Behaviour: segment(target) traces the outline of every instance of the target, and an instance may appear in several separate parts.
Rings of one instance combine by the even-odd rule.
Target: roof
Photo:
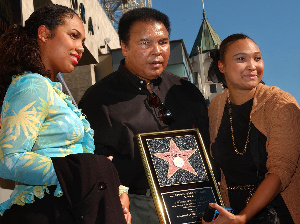
[[[190,57],[198,55],[199,53],[198,47],[204,52],[215,49],[216,47],[220,45],[222,41],[218,35],[207,20],[205,11],[203,9],[203,21],[192,49],[190,55]]]

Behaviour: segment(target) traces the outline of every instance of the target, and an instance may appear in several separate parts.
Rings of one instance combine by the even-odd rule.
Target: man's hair
[[[153,21],[163,23],[170,36],[171,29],[170,26],[170,22],[168,16],[161,12],[157,10],[150,8],[142,7],[144,8],[137,8],[126,12],[121,18],[119,22],[118,29],[119,38],[120,42],[123,41],[123,43],[127,46],[129,42],[130,36],[130,31],[132,27],[133,24],[137,22],[151,22]]]

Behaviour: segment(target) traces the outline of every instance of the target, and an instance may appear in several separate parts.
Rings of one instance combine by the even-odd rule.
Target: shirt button
[[[80,222],[80,224],[84,224],[85,223],[84,220],[84,216],[80,216],[79,224]]]
[[[140,81],[141,84],[145,83],[143,82],[145,81]]]
[[[139,91],[140,90],[143,88],[139,87]]]
[[[107,186],[106,183],[102,182],[101,181],[98,185],[98,189],[101,190],[105,190]]]

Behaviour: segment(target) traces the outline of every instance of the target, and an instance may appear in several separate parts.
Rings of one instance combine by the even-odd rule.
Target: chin
[[[259,83],[258,81],[258,83],[254,83],[247,86],[246,88],[249,90],[251,90],[257,87]]]
[[[151,77],[152,79],[151,80],[157,79],[160,75],[162,73],[156,75],[152,75]]]
[[[73,66],[70,68],[66,69],[61,73],[72,73],[70,72],[74,71],[75,67]]]

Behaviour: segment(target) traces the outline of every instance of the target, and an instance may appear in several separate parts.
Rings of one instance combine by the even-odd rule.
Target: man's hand
[[[129,208],[130,204],[128,194],[124,192],[124,194],[123,192],[120,196],[120,199],[122,206],[123,211],[127,224],[131,224],[131,215],[129,211]]]

